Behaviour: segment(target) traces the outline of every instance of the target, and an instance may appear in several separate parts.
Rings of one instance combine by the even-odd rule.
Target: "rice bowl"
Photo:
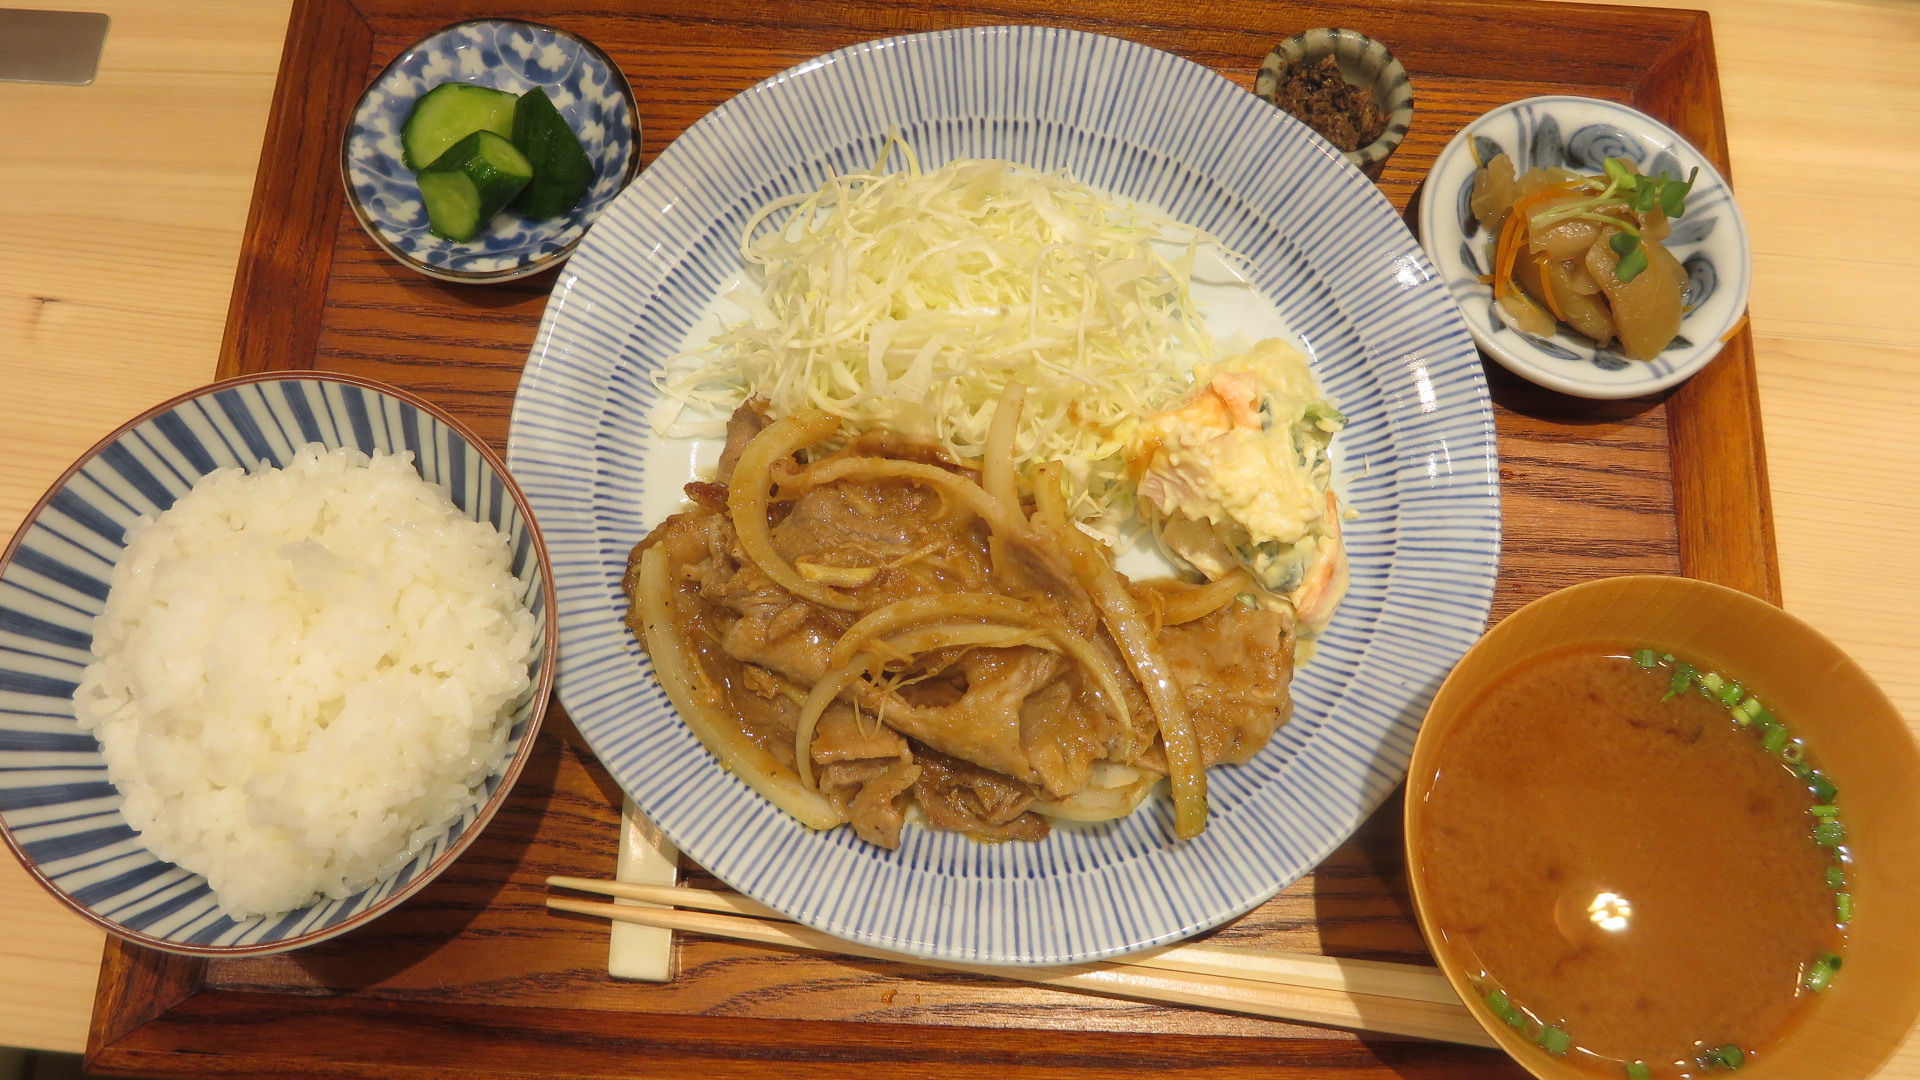
[[[505,711],[526,688],[536,624],[512,589],[507,542],[492,525],[463,517],[444,492],[420,478],[406,454],[373,456],[309,443],[283,469],[216,469],[158,518],[136,524],[114,572],[105,614],[95,620],[94,655],[74,695],[77,720],[99,738],[128,822],[156,855],[206,876],[223,910],[236,917],[291,911],[319,895],[343,899],[402,867],[420,847],[478,801],[479,784],[502,763]]]
[[[65,905],[109,932],[147,947],[207,957],[275,952],[311,944],[363,925],[425,887],[450,866],[500,808],[528,760],[552,685],[557,636],[552,617],[553,582],[545,545],[522,495],[495,451],[456,420],[424,400],[372,381],[333,373],[305,372],[247,376],[217,383],[155,407],[104,439],[67,470],[25,518],[0,563],[0,703],[0,835],[32,875]],[[99,740],[79,723],[73,698],[91,662],[96,617],[106,613],[110,579],[142,516],[155,517],[185,496],[199,478],[218,469],[254,467],[262,459],[283,468],[311,442],[366,454],[413,455],[410,471],[444,491],[461,518],[487,523],[506,538],[508,587],[535,622],[524,690],[512,694],[497,761],[485,743],[477,749],[492,765],[458,811],[410,856],[346,897],[322,897],[281,915],[237,917],[222,909],[207,877],[152,853],[136,832]],[[247,631],[234,628],[219,639],[220,650],[238,650]],[[470,874],[491,874],[491,863],[476,863]]]

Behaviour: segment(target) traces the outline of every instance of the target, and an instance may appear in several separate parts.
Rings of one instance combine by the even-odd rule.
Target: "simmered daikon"
[[[1671,234],[1670,218],[1681,216],[1692,178],[1645,177],[1624,159],[1607,159],[1603,176],[1588,176],[1562,168],[1532,169],[1517,176],[1511,159],[1503,153],[1482,165],[1475,177],[1469,209],[1493,237],[1491,283],[1498,304],[1511,323],[1524,333],[1547,337],[1561,322],[1604,347],[1617,340],[1620,353],[1632,359],[1651,360],[1679,334],[1687,276],[1679,261],[1659,242]]]

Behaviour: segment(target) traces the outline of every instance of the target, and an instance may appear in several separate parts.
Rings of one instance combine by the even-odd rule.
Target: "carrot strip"
[[[1503,227],[1496,253],[1494,292],[1496,298],[1503,298],[1510,289],[1513,264],[1527,231],[1532,208],[1553,197],[1580,190],[1580,185],[1568,182],[1550,186],[1516,200],[1510,208],[1508,217]]]
[[[1554,300],[1554,291],[1550,283],[1548,272],[1548,265],[1550,261],[1544,253],[1536,253],[1535,262],[1540,271],[1542,280],[1544,299],[1549,310],[1559,321],[1567,321],[1567,317]]]

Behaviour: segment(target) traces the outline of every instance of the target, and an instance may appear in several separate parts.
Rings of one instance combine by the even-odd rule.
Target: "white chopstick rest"
[[[618,882],[666,887],[678,884],[678,850],[628,799],[622,809],[616,876]],[[607,974],[614,978],[639,981],[664,982],[672,980],[673,931],[667,928],[614,920],[611,926]],[[617,899],[613,902],[624,905],[657,906],[632,899]]]

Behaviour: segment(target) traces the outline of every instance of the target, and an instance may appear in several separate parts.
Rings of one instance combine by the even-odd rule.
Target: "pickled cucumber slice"
[[[487,87],[461,82],[449,82],[436,87],[419,98],[401,131],[404,164],[415,173],[434,162],[453,145],[476,131],[486,130],[511,138],[519,99],[513,94]]]
[[[593,183],[594,168],[576,135],[542,88],[536,87],[519,98],[513,121],[512,140],[534,166],[534,180],[513,200],[513,209],[531,218],[549,218],[565,215],[577,205]]]
[[[525,156],[507,139],[490,130],[481,130],[464,137],[419,173],[418,181],[428,214],[430,229],[434,234],[456,242],[467,242],[532,181],[533,169]]]

